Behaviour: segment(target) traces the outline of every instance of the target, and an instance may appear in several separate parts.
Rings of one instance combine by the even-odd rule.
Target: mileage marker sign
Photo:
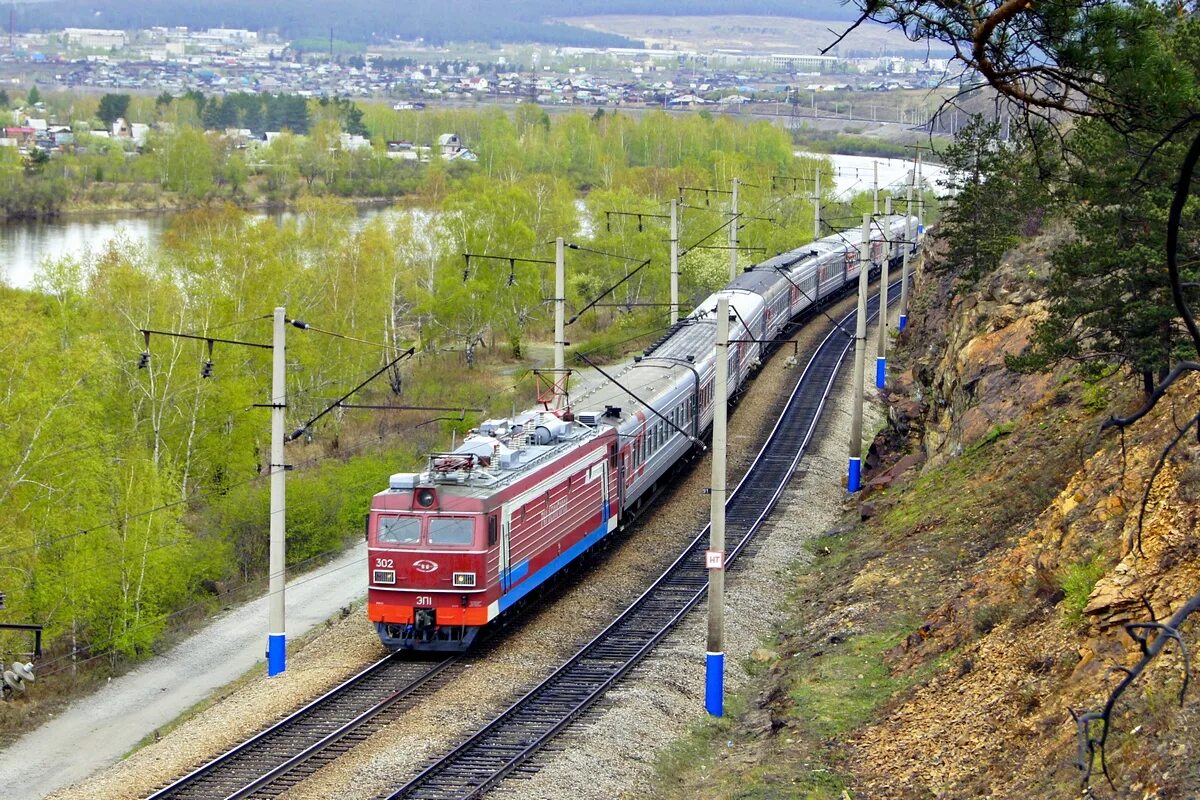
[[[706,550],[705,558],[706,568],[710,570],[719,570],[724,568],[724,551]]]

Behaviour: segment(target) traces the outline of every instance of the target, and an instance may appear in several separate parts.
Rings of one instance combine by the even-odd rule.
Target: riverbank
[[[127,215],[175,214],[204,209],[232,206],[244,211],[255,213],[278,213],[296,211],[300,206],[303,199],[313,197],[332,197],[328,195],[303,194],[288,200],[261,200],[253,202],[240,202],[235,198],[215,198],[199,202],[179,202],[180,198],[168,192],[161,192],[157,202],[116,201],[104,204],[75,203],[56,210],[49,214],[29,216],[13,215],[0,219],[0,227],[8,225],[35,222],[65,221],[75,219]],[[401,195],[394,197],[335,197],[339,200],[360,208],[379,208],[402,204],[415,205],[421,199],[414,195]]]
[[[85,259],[104,250],[113,242],[123,240],[138,244],[153,252],[171,223],[181,215],[205,206],[185,208],[162,206],[103,210],[73,210],[48,219],[32,220],[12,220],[0,222],[0,280],[13,287],[28,288],[33,286],[36,273],[44,264],[65,259]],[[417,196],[407,196],[393,201],[386,198],[365,198],[358,201],[348,201],[354,208],[359,223],[365,224],[376,217],[420,207]],[[300,213],[301,203],[291,202],[249,204],[237,207],[253,217],[268,218],[282,222]]]

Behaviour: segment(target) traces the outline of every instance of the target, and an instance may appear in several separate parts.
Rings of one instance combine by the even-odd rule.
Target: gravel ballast
[[[587,570],[573,574],[536,615],[530,615],[469,661],[462,674],[368,741],[283,796],[292,800],[315,798],[370,798],[395,787],[424,767],[427,759],[448,750],[549,674],[603,627],[656,577],[707,522],[710,466],[705,457],[656,504],[654,516],[614,542]],[[526,798],[638,796],[652,780],[654,753],[703,716],[704,612],[699,608],[626,680],[609,693],[603,708],[590,714],[561,741],[562,750],[541,757],[542,771],[528,780],[509,782],[497,790],[497,796]],[[384,654],[360,607],[346,618],[335,621],[293,655],[283,678],[254,677],[166,735],[106,771],[51,796],[59,800],[79,798],[137,798],[208,760]],[[786,589],[785,570],[803,552],[803,541],[826,530],[840,512],[849,422],[849,386],[840,381],[825,413],[818,436],[755,547],[732,571],[727,590],[727,686],[734,691],[746,677],[740,664],[768,634]],[[789,348],[779,352],[764,368],[730,420],[730,485],[741,476],[782,407],[783,387],[799,376],[783,366]],[[802,351],[820,341],[814,330],[799,333]],[[877,425],[869,416],[863,428],[872,432]]]

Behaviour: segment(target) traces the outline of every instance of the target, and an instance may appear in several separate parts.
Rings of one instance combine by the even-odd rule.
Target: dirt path
[[[268,614],[266,596],[229,611],[163,655],[118,678],[0,752],[0,782],[5,800],[35,800],[118,761],[145,737],[258,665],[264,665]],[[294,639],[365,595],[364,567],[367,555],[363,543],[328,565],[292,580],[286,589],[288,637]],[[272,682],[295,683],[294,676],[286,672]]]

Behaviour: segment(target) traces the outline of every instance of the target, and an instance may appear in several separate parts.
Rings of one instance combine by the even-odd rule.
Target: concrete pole
[[[269,677],[283,673],[286,667],[285,598],[286,564],[286,527],[284,431],[286,404],[286,366],[285,335],[287,323],[283,306],[274,309],[273,332],[271,440],[269,550],[269,625],[267,655]]]
[[[917,153],[916,174],[915,178],[917,194],[917,237],[918,241],[923,236],[924,230],[924,218],[923,201],[924,193],[923,188],[922,169],[921,152],[918,148]]]
[[[878,340],[876,367],[876,387],[881,390],[886,386],[886,366],[888,323],[888,292],[891,243],[885,242],[883,249],[883,255],[880,274]],[[891,212],[891,197],[886,199],[886,210],[889,219]],[[883,234],[886,239],[889,235],[889,225],[883,225]]]
[[[563,405],[565,396],[563,389],[565,375],[565,273],[564,242],[563,237],[557,237],[556,241],[555,262],[555,330],[554,353],[555,407],[560,409]]]
[[[677,200],[673,198],[670,202],[670,324],[675,325],[678,320],[679,309],[678,290],[679,275],[678,252],[678,215]]]
[[[731,222],[729,230],[730,254],[730,282],[737,278],[738,257],[738,226],[739,222],[738,199],[739,179],[735,177],[732,181],[732,187]]]
[[[821,238],[820,224],[821,220],[821,173],[818,165],[815,176],[814,205],[814,241]]]
[[[890,218],[893,213],[893,199],[890,193],[885,199],[885,218],[887,221],[884,226],[885,236],[885,249],[886,257],[889,261],[893,257],[894,249],[894,242],[890,239],[891,233],[891,222]]]
[[[906,329],[907,321],[909,278],[909,258],[912,247],[910,243],[912,240],[911,225],[912,187],[911,184],[907,189],[906,207],[904,233],[902,247],[902,281],[898,329],[901,333]]]
[[[862,241],[859,248],[859,283],[855,343],[855,356],[853,380],[853,405],[849,449],[848,491],[852,493],[861,490],[861,480],[862,416],[863,412],[865,351],[866,347],[866,317],[869,262],[869,248],[870,214],[863,215]]]
[[[874,159],[873,164],[873,215],[879,215],[879,189],[878,166],[878,161]]]
[[[709,578],[708,605],[709,610],[706,661],[706,686],[705,699],[707,712],[714,717],[723,717],[723,669],[724,665],[723,622],[726,480],[726,446],[729,316],[729,302],[727,297],[719,297],[717,308],[717,324],[715,346],[715,383],[710,504],[710,541],[706,561]]]

